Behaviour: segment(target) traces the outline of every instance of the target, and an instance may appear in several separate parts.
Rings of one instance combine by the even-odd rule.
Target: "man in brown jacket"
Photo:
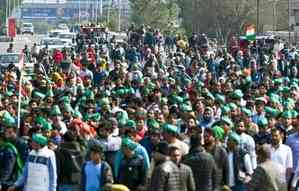
[[[262,145],[258,151],[258,160],[260,163],[256,169],[255,169],[254,173],[250,182],[246,185],[247,191],[261,191],[259,190],[268,191],[285,191],[287,190],[287,186],[284,182],[284,172],[283,167],[279,164],[271,160],[271,153],[270,146],[268,145]]]

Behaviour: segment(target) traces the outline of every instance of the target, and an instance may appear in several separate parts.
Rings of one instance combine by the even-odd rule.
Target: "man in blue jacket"
[[[102,162],[103,151],[102,146],[96,144],[90,147],[90,156],[91,160],[88,161],[83,164],[81,173],[82,175],[82,191],[88,191],[103,190],[103,187],[105,187],[111,184],[113,184],[113,177],[111,168],[107,162],[103,161]]]

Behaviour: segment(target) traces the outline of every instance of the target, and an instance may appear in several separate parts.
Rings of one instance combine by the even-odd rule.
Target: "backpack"
[[[76,183],[76,184],[80,183],[81,179],[81,167],[84,161],[84,156],[81,151],[75,150],[65,149],[61,148],[60,151],[63,157],[63,176],[71,178],[70,179],[71,183]]]
[[[22,174],[23,166],[24,166],[20,155],[18,151],[14,145],[8,142],[6,142],[5,144],[4,142],[3,148],[13,151],[16,156],[16,164],[14,170],[14,174],[18,176],[17,177],[21,176]]]

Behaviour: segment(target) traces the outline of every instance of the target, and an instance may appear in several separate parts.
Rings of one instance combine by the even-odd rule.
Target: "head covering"
[[[293,114],[292,111],[284,111],[281,116],[286,119],[290,119],[293,118]]]
[[[33,97],[36,98],[43,99],[47,96],[46,95],[40,92],[36,91],[33,93]]]
[[[177,126],[171,125],[173,124],[166,123],[162,125],[162,128],[163,132],[177,134],[178,133],[178,129]]]
[[[265,110],[266,114],[267,117],[271,117],[276,118],[280,113],[280,111],[271,107],[266,106],[264,110]]]
[[[136,122],[133,120],[127,120],[126,125],[125,123],[125,127],[132,130],[136,130]]]
[[[75,118],[79,118],[82,119],[83,117],[81,113],[77,110],[75,110],[73,114],[74,119]]]
[[[279,105],[280,101],[280,96],[276,94],[272,93],[271,95],[270,93],[269,100],[270,102],[274,103],[278,103]]]
[[[272,80],[272,83],[276,85],[279,85],[283,83],[283,78],[280,78]]]
[[[231,110],[235,110],[239,107],[234,103],[229,103],[229,106]]]
[[[74,111],[71,105],[69,104],[65,104],[64,107],[65,111],[72,114]]]
[[[267,118],[263,117],[262,117],[258,119],[257,124],[259,127],[263,127],[262,128],[267,126],[268,125],[268,121]]]
[[[242,109],[241,107],[241,112],[245,114],[246,116],[251,117],[252,115],[252,114],[251,110],[244,107]]]
[[[33,134],[32,137],[32,141],[42,146],[44,146],[48,144],[48,139],[44,136],[40,134]]]
[[[223,116],[220,120],[220,121],[225,123],[231,127],[235,126],[234,125],[232,121],[229,117],[225,116]]]
[[[215,138],[221,141],[224,140],[224,136],[225,134],[224,129],[219,126],[215,126],[211,128],[213,135]]]
[[[265,104],[267,103],[267,100],[263,97],[259,97],[254,100],[257,102],[261,102]]]
[[[136,142],[135,142],[131,139],[127,137],[125,138],[123,138],[122,141],[122,147],[125,147],[133,151],[134,150],[136,149],[138,145],[137,144]]]
[[[227,114],[231,111],[229,106],[227,105],[223,105],[225,106],[221,107],[221,112],[223,115]]]
[[[192,112],[193,109],[191,105],[187,104],[182,104],[181,103],[180,108],[181,111],[186,113],[187,112]]]
[[[216,94],[215,97],[215,99],[218,103],[223,104],[225,103],[225,96],[221,94]]]
[[[14,117],[7,111],[5,111],[2,116],[2,121],[3,125],[9,127],[14,126],[16,125],[16,121]]]
[[[160,126],[158,122],[157,121],[153,119],[149,119],[147,122],[147,127],[148,125],[149,130],[154,129],[159,129],[159,125]]]
[[[237,99],[241,99],[243,96],[244,95],[240,89],[236,89],[235,91],[231,93],[230,97]]]
[[[50,113],[51,116],[60,116],[62,114],[60,109],[58,105],[54,105]]]
[[[239,144],[240,142],[240,136],[236,133],[231,131],[228,135],[228,140],[234,141],[235,143]]]
[[[49,131],[53,130],[52,129],[52,124],[47,121],[43,123],[42,126],[42,130]]]

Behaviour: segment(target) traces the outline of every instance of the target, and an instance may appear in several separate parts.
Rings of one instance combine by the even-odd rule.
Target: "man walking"
[[[190,141],[191,145],[191,149],[189,153],[185,158],[184,163],[191,167],[192,170],[194,175],[195,175],[196,191],[200,191],[202,190],[207,191],[211,191],[215,190],[216,184],[216,175],[217,169],[215,161],[212,155],[205,151],[203,147],[202,148],[201,134],[197,134],[192,136]]]
[[[34,134],[32,137],[32,145],[33,150],[29,154],[29,156],[24,168],[23,173],[18,179],[13,186],[11,186],[7,191],[14,191],[15,189],[23,186],[25,191],[56,191],[57,182],[56,165],[56,161],[54,152],[47,147],[48,142],[47,138],[40,134]]]
[[[182,154],[179,148],[175,147],[170,147],[169,152],[170,159],[175,163],[176,163],[179,168],[181,181],[181,190],[184,191],[195,191],[196,189],[194,180],[193,173],[190,167],[182,163],[181,162],[182,158]]]
[[[271,149],[269,145],[263,145],[259,148],[258,153],[258,160],[260,163],[254,172],[254,173],[250,182],[246,185],[247,189],[247,191],[257,191],[261,190],[266,191],[285,191],[287,190],[287,186],[284,180],[284,171],[283,166],[271,160]]]
[[[90,160],[84,163],[82,167],[82,171],[81,175],[82,179],[82,191],[89,191],[100,190],[104,187],[108,185],[113,183],[113,177],[111,168],[107,162],[103,161],[102,160],[103,151],[100,145],[92,145],[90,149]]]

